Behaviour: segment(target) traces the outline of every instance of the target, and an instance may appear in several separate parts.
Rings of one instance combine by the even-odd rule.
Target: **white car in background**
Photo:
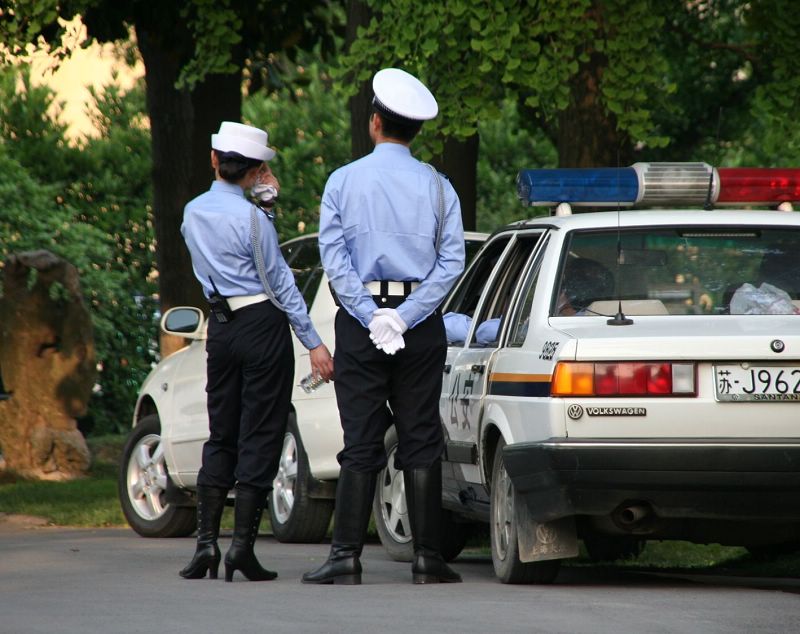
[[[131,527],[141,535],[149,537],[186,536],[196,529],[194,492],[204,443],[209,433],[206,400],[205,310],[189,307],[177,307],[165,312],[160,325],[165,332],[192,340],[188,346],[162,360],[144,381],[135,406],[133,426],[124,449],[118,484],[122,509]],[[270,521],[275,538],[285,542],[319,542],[326,536],[332,514],[339,468],[336,458],[343,442],[333,384],[325,384],[308,394],[298,384],[310,370],[308,352],[293,335],[295,358],[295,377],[291,411],[277,475],[269,501]],[[321,265],[316,233],[286,241],[281,248],[307,304],[311,318],[322,339],[333,351],[335,306]],[[467,258],[472,257],[487,237],[484,233],[466,232]]]

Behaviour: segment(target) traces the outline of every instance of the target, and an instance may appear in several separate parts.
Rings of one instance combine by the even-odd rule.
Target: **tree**
[[[163,311],[177,304],[204,304],[199,285],[188,281],[193,279],[188,253],[179,232],[184,203],[207,188],[210,180],[209,139],[221,120],[240,120],[243,70],[247,58],[267,58],[269,53],[306,45],[328,33],[334,13],[330,5],[309,0],[242,0],[235,5],[229,0],[190,0],[153,3],[148,0],[12,0],[0,14],[0,31],[11,55],[19,54],[26,44],[46,42],[54,46],[56,54],[64,55],[65,21],[81,15],[90,38],[105,42],[129,38],[129,28],[133,28],[146,69],[147,105],[152,131],[153,205],[160,302]]]
[[[653,0],[555,0],[519,2],[512,0],[458,0],[422,4],[408,0],[388,3],[366,0],[374,16],[342,59],[343,73],[361,82],[379,66],[400,65],[421,77],[433,90],[443,111],[430,133],[466,141],[474,139],[479,122],[499,117],[504,97],[516,98],[524,105],[529,124],[542,129],[557,147],[560,166],[624,165],[638,157],[654,156],[674,142],[671,160],[687,159],[674,153],[679,149],[688,154],[715,138],[716,126],[707,125],[722,106],[751,121],[751,126],[771,125],[776,139],[787,133],[797,138],[790,125],[792,108],[800,101],[800,79],[792,69],[799,53],[800,18],[788,0],[718,0],[664,3]],[[698,93],[694,88],[711,83],[722,89]],[[463,162],[475,160],[470,153],[458,153]],[[703,116],[698,116],[696,102],[702,102]],[[743,138],[742,128],[732,139]]]

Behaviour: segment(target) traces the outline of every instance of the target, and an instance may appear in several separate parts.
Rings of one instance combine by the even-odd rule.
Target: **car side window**
[[[322,276],[323,269],[319,252],[317,240],[313,237],[308,239],[282,247],[284,258],[294,274],[296,284],[309,308],[317,292]]]
[[[543,249],[537,258],[533,262],[521,293],[521,300],[518,304],[514,314],[511,320],[511,328],[508,340],[508,345],[512,347],[517,347],[522,346],[526,338],[529,326],[533,301],[536,289],[538,283],[542,260],[541,254]]]
[[[511,240],[511,235],[499,237],[489,242],[468,268],[458,284],[444,304],[443,317],[448,344],[461,345],[466,341],[471,325],[473,316],[487,282]]]
[[[494,347],[498,345],[504,322],[508,319],[509,313],[512,307],[516,289],[519,283],[523,270],[540,238],[541,233],[535,235],[519,236],[510,253],[501,265],[502,269],[495,278],[492,286],[487,293],[479,315],[470,345],[478,347]]]

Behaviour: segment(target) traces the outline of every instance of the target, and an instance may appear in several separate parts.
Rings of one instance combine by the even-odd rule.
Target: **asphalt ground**
[[[464,577],[464,584],[412,585],[409,564],[391,561],[379,545],[366,545],[363,558],[363,586],[312,586],[299,583],[302,573],[323,563],[330,546],[281,544],[267,536],[259,537],[255,551],[264,566],[280,572],[275,582],[247,582],[238,572],[233,583],[224,583],[222,567],[219,580],[182,580],[177,573],[193,554],[194,539],[143,539],[128,529],[88,529],[30,528],[16,524],[0,529],[0,634],[66,633],[128,633],[267,632],[271,633],[340,632],[356,633],[497,632],[590,633],[650,632],[732,632],[787,633],[800,631],[800,580],[790,580],[632,573],[598,568],[563,567],[555,583],[549,586],[517,586],[500,584],[494,576],[489,556],[462,556],[452,565]],[[229,536],[222,537],[220,546],[227,549]]]

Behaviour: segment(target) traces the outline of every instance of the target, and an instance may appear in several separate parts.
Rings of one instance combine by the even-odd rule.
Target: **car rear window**
[[[607,231],[576,231],[571,235],[562,260],[551,311],[554,316],[578,315],[615,315],[620,300],[627,315],[723,315],[800,314],[800,231],[796,228],[720,227],[641,228]]]

